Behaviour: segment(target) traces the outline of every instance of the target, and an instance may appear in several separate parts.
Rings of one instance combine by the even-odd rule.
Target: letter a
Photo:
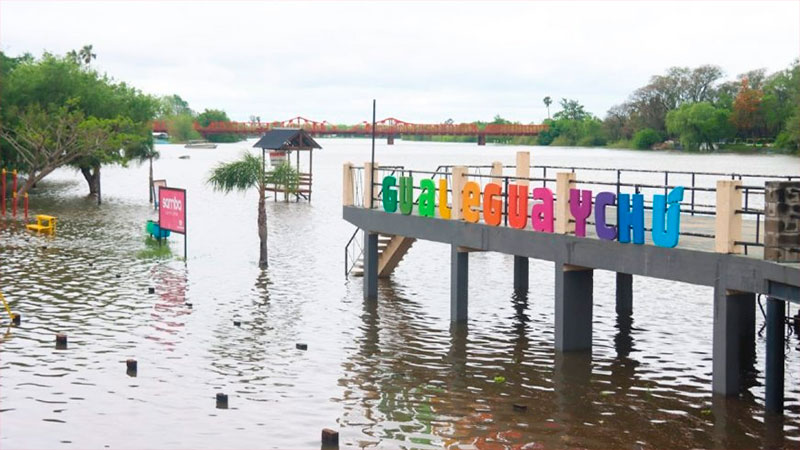
[[[536,203],[532,206],[531,213],[531,221],[533,229],[536,231],[552,233],[554,230],[554,200],[552,191],[544,187],[533,188],[533,200],[541,200],[541,203]]]

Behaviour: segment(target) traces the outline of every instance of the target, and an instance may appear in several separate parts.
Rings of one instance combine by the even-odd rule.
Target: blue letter
[[[622,243],[627,243],[631,242],[631,230],[633,230],[633,244],[644,244],[644,198],[642,194],[633,194],[633,205],[631,209],[629,194],[620,194],[618,198],[618,206],[617,210],[618,218],[618,240]]]
[[[667,196],[661,195],[653,195],[653,202],[652,231],[652,238],[655,245],[663,247],[671,248],[676,246],[679,239],[680,217],[680,203],[683,199],[684,187],[678,186],[669,192]],[[665,214],[666,216],[666,226],[665,223]],[[668,206],[664,204],[668,202]]]

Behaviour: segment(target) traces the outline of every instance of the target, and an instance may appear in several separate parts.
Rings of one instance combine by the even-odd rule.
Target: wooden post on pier
[[[632,315],[632,275],[626,273],[616,272],[616,312],[619,316],[628,317]]]
[[[560,172],[556,174],[556,197],[555,226],[555,232],[561,234],[568,234],[574,232],[574,223],[569,222],[571,215],[569,205],[569,195],[570,189],[574,187],[575,181],[575,174],[570,172]]]
[[[516,153],[516,167],[515,176],[518,178],[530,178],[530,153],[525,151],[520,151]],[[529,180],[523,179],[517,179],[515,182],[516,184],[520,185],[529,186]]]
[[[350,161],[343,164],[343,193],[342,202],[343,206],[354,206],[354,188],[353,165]]]
[[[378,247],[378,233],[372,232],[365,230],[364,235],[363,266],[363,276],[364,300],[377,300],[378,268],[378,260],[379,256]]]
[[[743,247],[734,243],[741,240],[742,236],[742,215],[735,212],[742,208],[742,191],[736,188],[743,183],[739,180],[718,180],[716,186],[715,234],[715,251],[719,253],[730,253],[737,254],[742,253]]]
[[[452,169],[452,205],[451,220],[460,220],[463,218],[462,211],[462,192],[467,180],[467,168],[464,166],[454,166]]]

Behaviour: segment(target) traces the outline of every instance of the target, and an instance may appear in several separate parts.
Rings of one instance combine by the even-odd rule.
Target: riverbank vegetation
[[[765,69],[754,70],[738,75],[735,79],[723,81],[723,71],[717,66],[705,65],[694,68],[674,67],[667,70],[665,74],[652,76],[648,84],[634,91],[625,102],[610,108],[602,120],[586,110],[577,100],[562,98],[559,102],[561,110],[542,122],[550,126],[548,130],[535,137],[487,137],[487,142],[524,145],[585,146],[603,146],[611,148],[660,149],[684,149],[690,151],[776,151],[800,153],[800,63],[796,60],[789,68],[768,75]],[[404,136],[404,139],[452,142],[476,142],[476,136],[446,136],[438,137]],[[496,116],[491,124],[517,123]],[[549,112],[552,101],[548,95],[543,101]],[[479,128],[488,122],[475,121]]]

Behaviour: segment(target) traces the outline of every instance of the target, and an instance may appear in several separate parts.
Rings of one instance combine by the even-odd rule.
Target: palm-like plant
[[[278,188],[280,187],[284,192],[284,201],[288,203],[288,196],[297,192],[299,185],[299,172],[287,161],[284,162],[271,171],[267,176],[267,182],[273,184]]]
[[[244,152],[239,160],[217,165],[212,171],[207,181],[214,189],[228,193],[232,191],[245,191],[256,187],[259,193],[258,206],[258,232],[260,240],[260,250],[259,265],[263,268],[267,266],[267,223],[265,205],[265,197],[266,179],[264,171],[264,165],[263,154],[261,159],[250,153]]]
[[[80,59],[85,65],[89,65],[91,63],[92,59],[96,59],[96,54],[92,52],[94,46],[90,45],[84,45],[82,49],[77,53]]]
[[[549,107],[551,103],[552,105],[552,100],[550,96],[545,96],[547,97],[544,97],[543,101],[547,108],[548,114],[548,119],[550,119],[550,112]]]

